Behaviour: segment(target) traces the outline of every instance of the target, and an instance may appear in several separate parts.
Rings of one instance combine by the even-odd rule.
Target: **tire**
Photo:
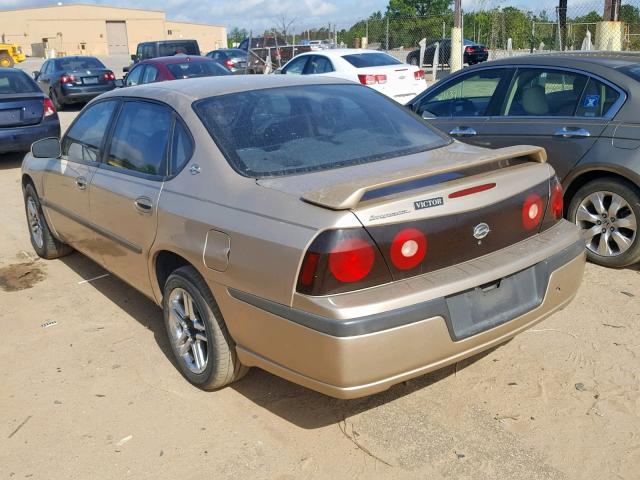
[[[15,63],[12,57],[9,55],[5,53],[0,53],[0,67],[5,68],[9,68],[13,67]]]
[[[60,100],[57,94],[54,89],[50,89],[49,94],[49,96],[54,106],[57,111],[62,111],[64,108],[64,103],[60,101]]]
[[[45,259],[55,259],[67,255],[73,251],[73,249],[56,238],[51,231],[43,214],[41,204],[38,196],[33,185],[29,183],[25,186],[23,191],[25,204],[25,209],[29,230],[31,243],[38,256]]]
[[[605,177],[590,182],[581,187],[574,195],[571,200],[567,212],[567,218],[581,228],[586,242],[588,259],[594,263],[607,267],[618,268],[629,266],[640,261],[640,234],[637,229],[640,221],[640,195],[637,187],[623,180]]]
[[[163,305],[165,326],[176,364],[183,376],[192,384],[204,390],[213,390],[218,389],[242,378],[250,370],[240,363],[235,350],[235,344],[229,334],[221,312],[207,284],[197,271],[192,266],[185,266],[174,271],[168,278],[164,286]],[[187,307],[188,302],[192,307]]]

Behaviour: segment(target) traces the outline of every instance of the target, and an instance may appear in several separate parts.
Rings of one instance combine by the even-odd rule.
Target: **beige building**
[[[164,12],[86,4],[70,4],[9,10],[0,10],[0,41],[19,44],[27,55],[43,56],[45,49],[54,49],[58,54],[69,55],[83,54],[90,55],[106,55],[135,53],[137,44],[144,41],[178,39],[194,39],[198,41],[202,53],[226,46],[226,27],[167,20]]]

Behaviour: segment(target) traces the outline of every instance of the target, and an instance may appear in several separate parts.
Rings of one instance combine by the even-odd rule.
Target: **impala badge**
[[[473,235],[476,239],[480,240],[486,237],[490,232],[491,231],[489,226],[485,223],[480,223],[474,227],[473,234]]]

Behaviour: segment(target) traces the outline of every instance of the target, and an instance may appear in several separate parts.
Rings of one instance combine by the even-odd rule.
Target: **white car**
[[[403,63],[390,55],[379,51],[360,49],[331,49],[333,50],[316,51],[300,54],[292,59],[280,69],[279,73],[290,75],[320,75],[351,80],[370,87],[401,103],[406,103],[427,88],[424,72],[421,68]]]

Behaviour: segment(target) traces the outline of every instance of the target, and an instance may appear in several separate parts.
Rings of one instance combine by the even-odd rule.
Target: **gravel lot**
[[[0,156],[0,197],[3,233],[0,237],[0,318],[4,340],[0,344],[0,478],[68,479],[177,478],[250,478],[289,479],[305,478],[612,479],[637,479],[640,468],[640,278],[638,268],[615,271],[589,265],[579,295],[569,307],[501,347],[447,369],[416,379],[374,396],[353,401],[334,400],[255,369],[234,386],[210,394],[191,387],[173,367],[159,308],[79,253],[56,261],[37,260],[29,243],[20,187],[20,155]],[[60,114],[66,126],[77,112],[71,111]]]

